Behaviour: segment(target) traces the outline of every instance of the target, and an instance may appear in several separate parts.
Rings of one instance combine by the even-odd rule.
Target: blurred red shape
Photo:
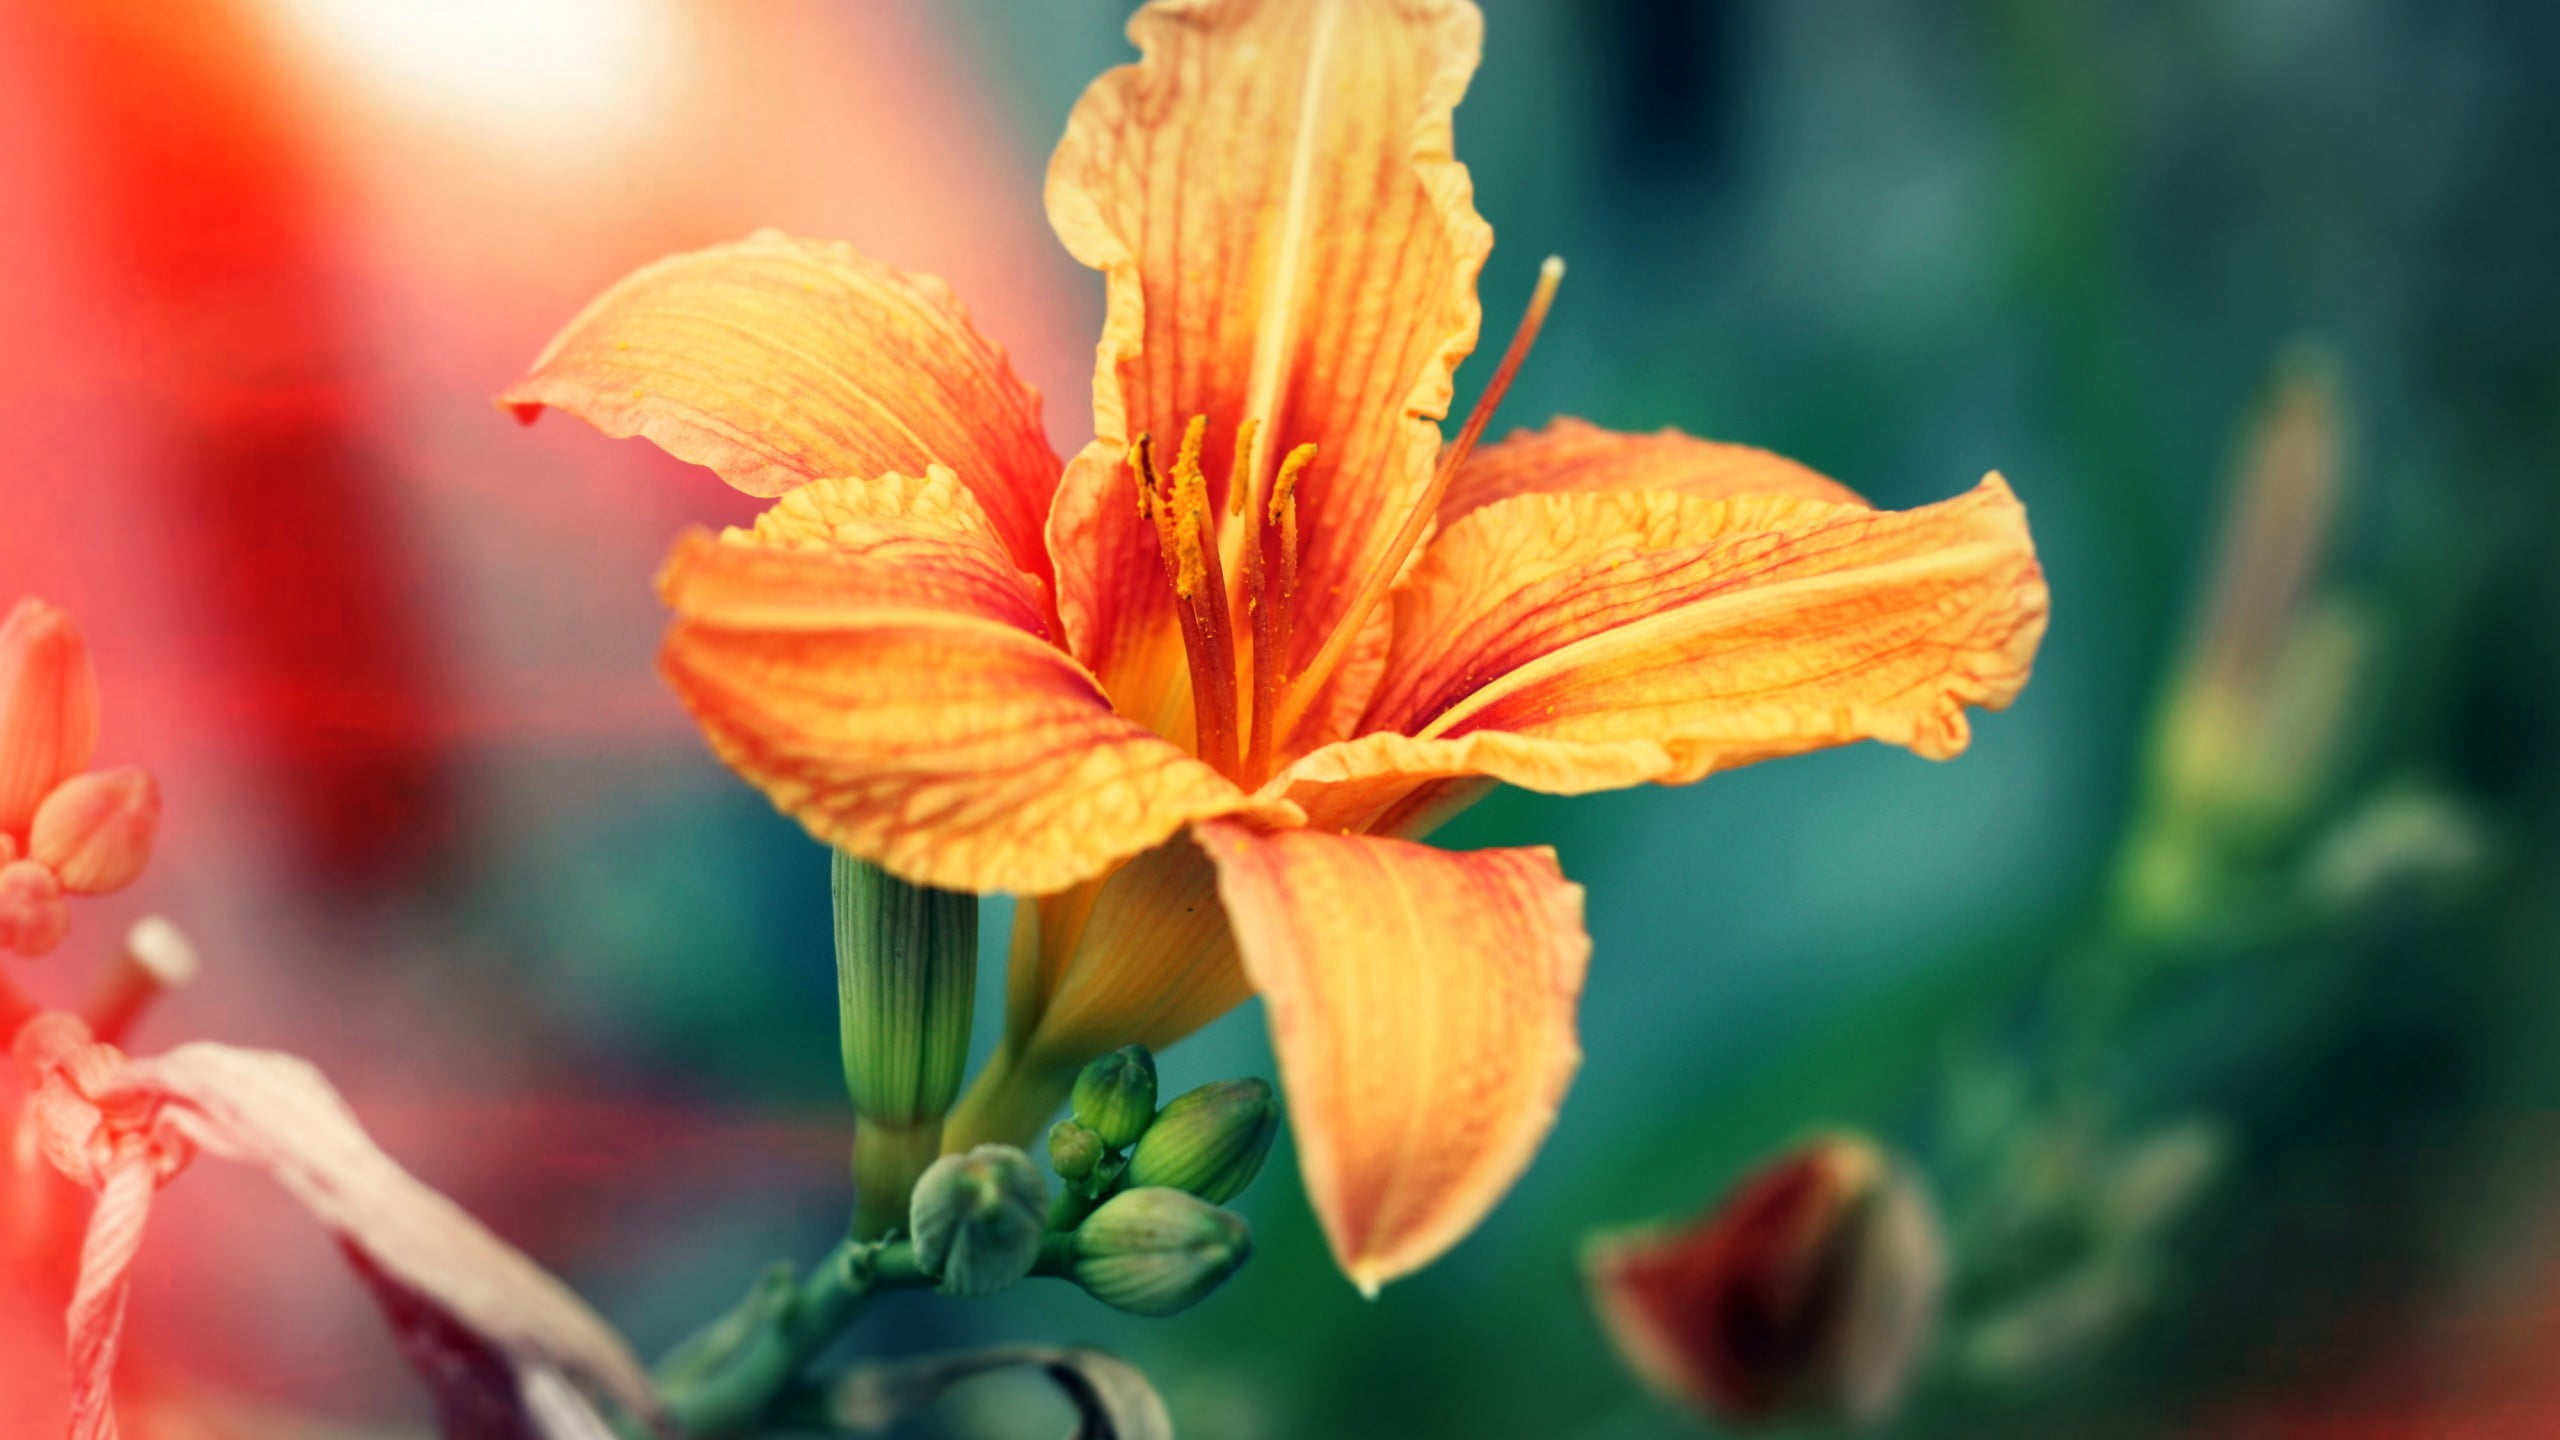
[[[1076,272],[1017,197],[1032,183],[1039,144],[1015,145],[924,6],[553,0],[378,6],[370,0],[16,0],[0,5],[0,334],[0,603],[38,593],[80,615],[107,691],[107,750],[158,777],[169,803],[152,871],[108,909],[166,908],[207,942],[207,980],[154,1024],[308,1052],[368,1111],[387,1098],[481,1086],[469,1113],[387,1130],[393,1151],[498,1223],[538,1210],[550,1131],[495,1124],[528,1088],[611,1087],[616,1073],[566,1044],[491,1054],[540,1019],[481,965],[422,990],[387,968],[434,963],[429,942],[383,926],[421,911],[341,899],[444,895],[498,844],[578,831],[605,801],[711,773],[694,732],[653,676],[660,614],[648,580],[683,524],[740,519],[752,506],[703,475],[562,426],[523,432],[489,402],[567,312],[634,264],[770,225],[851,239],[884,258],[935,260],[1009,337],[1026,374],[1080,385],[1090,327],[1059,283]],[[211,1181],[172,1202],[142,1260],[124,1390],[138,1401],[196,1378],[354,1410],[399,1403],[388,1344],[331,1256],[274,1206]],[[61,1413],[59,1256],[0,1257],[0,1434],[45,1434]],[[570,1265],[617,1242],[624,1215],[557,1237]],[[27,971],[31,989],[77,980],[78,955]],[[745,1176],[758,1166],[718,1136],[703,1142]]]

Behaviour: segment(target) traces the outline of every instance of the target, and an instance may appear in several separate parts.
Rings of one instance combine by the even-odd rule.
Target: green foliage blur
[[[1949,1215],[1959,1279],[1937,1358],[1892,1433],[1914,1436],[2175,1434],[2268,1418],[2539,1403],[2489,1352],[2560,1283],[2560,666],[2555,457],[2560,457],[2560,9],[2523,0],[2234,0],[2218,3],[1488,0],[1488,53],[1457,132],[1498,247],[1484,279],[1488,314],[1507,314],[1548,252],[1573,263],[1561,305],[1496,430],[1566,412],[1619,428],[1679,427],[1780,450],[1896,507],[1945,498],[1997,468],[2027,501],[2056,605],[2035,681],[1949,765],[1869,745],[1664,788],[1576,799],[1497,793],[1437,837],[1453,847],[1550,842],[1591,895],[1585,1067],[1552,1141],[1491,1222],[1443,1262],[1365,1303],[1327,1262],[1283,1139],[1268,1181],[1237,1202],[1258,1237],[1254,1264],[1181,1320],[1150,1325],[1042,1285],[969,1307],[892,1296],[854,1337],[881,1355],[1026,1339],[1099,1343],[1150,1374],[1188,1440],[1447,1435],[1637,1440],[1704,1428],[1640,1390],[1593,1325],[1574,1259],[1590,1229],[1698,1211],[1747,1165],[1820,1126],[1864,1127],[1912,1158]],[[2195,653],[2252,437],[2302,354],[2326,377],[2338,493],[2303,605],[2353,626],[2353,678],[2323,716],[2282,722],[2267,765],[2335,730],[2273,815],[2194,809],[2160,738]],[[645,965],[619,1003],[638,1044],[783,1110],[841,1104],[824,1005],[825,858],[742,788],[681,816],[689,854],[736,857],[627,919]],[[965,0],[948,11],[1034,175],[1076,92],[1127,53],[1114,0]],[[843,1196],[764,1197],[651,1282],[597,1286],[644,1346],[669,1340],[775,1249],[823,1250]],[[1162,1057],[1166,1092],[1272,1066],[1252,1007]],[[937,1434],[1048,1434],[1055,1401],[993,1382],[947,1401]],[[709,917],[764,916],[720,944],[741,965],[706,999]],[[638,853],[592,860],[626,886],[666,861]],[[1054,426],[1080,427],[1081,384],[1048,386]],[[1100,282],[1059,256],[1056,281],[1100,308]],[[990,964],[1009,927],[986,916]]]

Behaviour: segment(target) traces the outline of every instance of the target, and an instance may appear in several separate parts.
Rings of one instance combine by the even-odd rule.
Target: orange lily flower
[[[1718,768],[1873,737],[1945,758],[1967,743],[1966,705],[2003,706],[2026,680],[2047,602],[2020,505],[1997,476],[1950,502],[1893,514],[1778,456],[1673,434],[1619,436],[1571,420],[1476,451],[1474,441],[1554,290],[1550,272],[1484,403],[1444,447],[1453,370],[1478,339],[1477,275],[1491,242],[1452,150],[1452,113],[1478,60],[1482,21],[1466,0],[1165,0],[1130,22],[1143,59],[1101,77],[1075,109],[1048,176],[1048,213],[1070,251],[1108,277],[1091,443],[1062,467],[1043,437],[1035,399],[944,287],[829,245],[768,234],[643,268],[580,314],[502,399],[526,416],[558,405],[616,436],[641,435],[776,503],[750,530],[685,538],[659,582],[677,617],[662,665],[721,756],[819,837],[922,885],[1021,893],[1002,1049],[948,1123],[945,1148],[1035,1134],[1087,1058],[1128,1041],[1163,1047],[1259,992],[1266,1002],[1308,1188],[1340,1264],[1364,1290],[1420,1266],[1466,1234],[1529,1162],[1579,1061],[1573,1016],[1588,951],[1580,893],[1545,849],[1440,852],[1415,840],[1498,781],[1557,794],[1698,779]]]

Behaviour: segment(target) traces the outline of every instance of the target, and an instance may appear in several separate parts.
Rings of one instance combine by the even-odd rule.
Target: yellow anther
[[[1209,513],[1205,476],[1200,463],[1207,422],[1206,416],[1195,415],[1187,424],[1170,479],[1170,488],[1176,515],[1184,520],[1205,521]]]
[[[1161,480],[1158,521],[1173,573],[1172,578],[1177,594],[1188,600],[1200,592],[1207,571],[1203,536],[1211,519],[1205,477],[1199,461],[1206,428],[1206,416],[1195,416],[1188,424],[1170,474]]]
[[[1270,522],[1278,523],[1285,507],[1291,504],[1297,480],[1314,458],[1317,448],[1314,443],[1305,443],[1296,447],[1285,457],[1273,483],[1268,515]]]
[[[1253,483],[1254,444],[1258,433],[1258,419],[1248,416],[1239,426],[1228,481],[1228,512],[1232,515],[1243,515]]]
[[[1177,595],[1187,600],[1199,594],[1205,578],[1205,558],[1198,526],[1177,521],[1174,537],[1176,567],[1173,579]]]
[[[1152,463],[1152,435],[1143,433],[1131,443],[1126,456],[1126,463],[1136,483],[1138,495],[1137,510],[1141,521],[1153,521],[1153,495],[1157,484]]]

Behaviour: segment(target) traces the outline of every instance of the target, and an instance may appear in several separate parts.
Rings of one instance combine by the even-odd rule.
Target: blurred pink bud
[[[1837,1135],[1810,1143],[1749,1176],[1707,1213],[1683,1228],[1596,1237],[1585,1249],[1586,1277],[1599,1313],[1622,1354],[1644,1379],[1669,1395],[1731,1423],[1871,1421],[1890,1413],[1924,1348],[1938,1308],[1946,1264],[1938,1223],[1923,1193],[1871,1143]]]
[[[15,839],[5,831],[0,831],[0,865],[5,865],[19,858]]]
[[[74,776],[45,797],[33,820],[29,851],[32,858],[51,868],[65,890],[84,895],[107,894],[131,884],[148,864],[162,809],[156,783],[147,772],[131,766],[111,770]]]
[[[98,692],[86,640],[68,615],[40,600],[24,598],[0,625],[0,831],[23,833],[41,801],[63,780],[85,768],[94,753],[98,728]]]
[[[44,955],[56,947],[68,931],[69,915],[60,884],[51,870],[32,860],[17,860],[0,867],[0,950],[12,949],[29,956]]]

